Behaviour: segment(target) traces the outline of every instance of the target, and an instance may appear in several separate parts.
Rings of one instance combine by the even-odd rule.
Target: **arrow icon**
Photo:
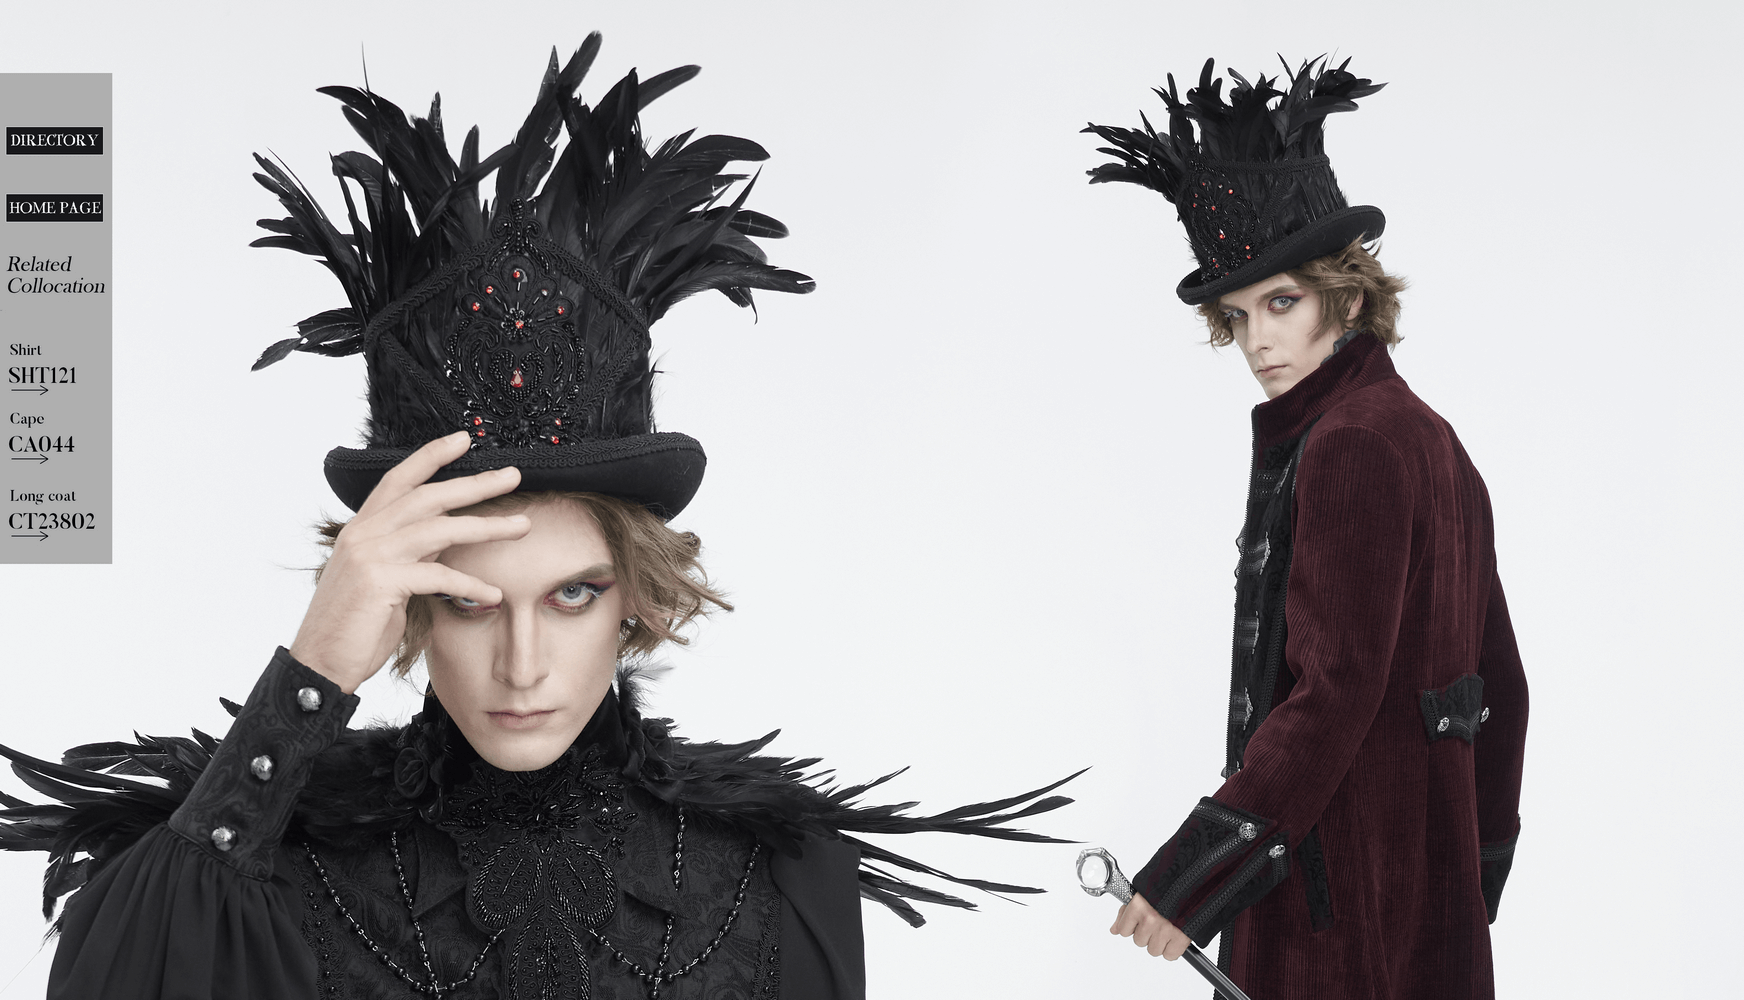
[[[49,460],[47,455],[40,454],[36,456],[24,457],[14,457],[10,460],[17,461],[37,461],[43,463]]]
[[[49,392],[48,385],[39,385],[26,388],[14,388],[10,391],[19,392],[35,392],[42,394]]]
[[[33,536],[32,534],[13,534],[12,537],[37,537],[39,541],[44,540],[48,537],[45,531],[40,531]]]

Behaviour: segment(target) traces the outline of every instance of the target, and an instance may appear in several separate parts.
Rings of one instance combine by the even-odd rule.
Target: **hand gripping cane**
[[[1077,872],[1080,885],[1086,893],[1092,896],[1112,894],[1124,904],[1132,901],[1133,893],[1129,881],[1120,870],[1115,860],[1104,848],[1082,850],[1077,860]],[[1189,942],[1183,956],[1214,988],[1220,995],[1230,1000],[1252,1000],[1227,977],[1196,945]],[[1087,881],[1085,877],[1085,863],[1093,859],[1099,860],[1106,869],[1100,881]]]

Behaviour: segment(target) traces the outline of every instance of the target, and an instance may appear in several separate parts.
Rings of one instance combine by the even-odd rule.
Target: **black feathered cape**
[[[300,725],[292,687],[319,679],[282,651],[250,699],[245,714],[225,742],[195,731],[193,738],[157,737],[76,747],[58,765],[1,748],[24,783],[58,801],[34,805],[0,793],[0,848],[49,852],[44,888],[45,916],[61,895],[101,882],[100,896],[124,895],[112,883],[145,884],[161,874],[124,871],[146,864],[179,871],[211,865],[193,856],[202,853],[262,882],[277,878],[280,893],[292,894],[287,868],[297,867],[304,895],[321,904],[321,891],[299,851],[342,858],[370,850],[385,859],[387,839],[417,847],[448,821],[452,791],[483,768],[434,700],[406,727],[341,729],[350,709],[335,687],[328,694],[339,720],[300,769],[282,725],[260,719],[277,701],[279,720]],[[1048,794],[1062,782],[1021,795],[922,817],[906,815],[911,804],[866,807],[855,800],[893,775],[860,785],[838,786],[804,772],[818,762],[761,755],[773,735],[740,744],[694,743],[672,734],[671,721],[640,716],[636,674],[625,671],[577,743],[601,747],[600,762],[644,814],[690,816],[691,854],[735,836],[768,852],[774,883],[807,920],[819,908],[843,915],[843,902],[828,894],[807,901],[811,883],[832,883],[851,900],[856,856],[858,895],[878,901],[917,926],[924,921],[909,901],[973,907],[954,895],[911,883],[893,872],[923,873],[992,892],[1035,892],[1026,887],[955,877],[857,838],[856,834],[943,831],[1036,842],[1059,841],[1006,826],[1011,821],[1057,808],[1071,800]],[[245,862],[256,829],[278,845],[272,811],[200,804],[196,786],[257,758],[256,749],[281,748],[278,780],[302,779],[301,791],[278,826],[285,847],[251,871]],[[303,936],[324,961],[333,938],[356,945],[346,928],[321,930],[304,917]],[[85,937],[102,932],[103,918],[76,912],[76,897],[56,925]],[[235,828],[236,846],[216,850],[204,840],[221,822]],[[847,979],[862,965],[857,954],[829,958],[830,974]],[[851,914],[855,926],[847,946],[819,945],[818,954],[858,948],[858,914]],[[198,878],[183,876],[196,895],[224,897]],[[410,876],[422,897],[434,876],[419,871]],[[128,913],[123,926],[149,925],[151,914]],[[359,952],[370,973],[386,975],[368,952]],[[626,871],[623,889],[637,894],[636,875]],[[231,782],[266,784],[258,772]],[[787,965],[799,964],[798,948],[788,947]],[[816,867],[824,855],[834,856],[829,872]],[[812,869],[793,867],[803,853]],[[137,976],[137,961],[120,974]],[[771,982],[766,995],[784,995]]]

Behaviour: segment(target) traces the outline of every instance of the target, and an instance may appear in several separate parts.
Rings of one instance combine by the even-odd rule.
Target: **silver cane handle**
[[[1129,881],[1120,870],[1116,861],[1104,848],[1085,849],[1079,854],[1076,865],[1077,874],[1081,887],[1090,896],[1113,895],[1124,904],[1131,902],[1132,890]],[[1085,864],[1093,859],[1099,860],[1104,868],[1104,874],[1100,881],[1087,881],[1085,877]]]
[[[1124,904],[1131,902],[1133,894],[1130,882],[1120,870],[1116,861],[1104,848],[1091,848],[1081,852],[1077,860],[1077,875],[1082,889],[1090,896],[1113,895]],[[1227,1000],[1252,1000],[1248,995],[1232,982],[1196,945],[1189,943],[1182,956]],[[1086,863],[1097,859],[1105,871],[1100,880],[1085,878]]]

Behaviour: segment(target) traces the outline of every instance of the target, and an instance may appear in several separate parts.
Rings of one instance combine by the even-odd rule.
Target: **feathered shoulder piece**
[[[1347,72],[1349,60],[1331,68],[1324,57],[1304,62],[1294,73],[1284,63],[1284,88],[1279,78],[1260,75],[1252,83],[1231,68],[1227,102],[1210,58],[1204,64],[1198,85],[1181,98],[1171,73],[1166,88],[1155,88],[1169,115],[1167,132],[1159,134],[1141,112],[1141,129],[1091,124],[1085,129],[1109,144],[1097,150],[1116,159],[1088,171],[1091,183],[1130,182],[1156,190],[1175,205],[1200,267],[1176,289],[1184,301],[1195,305],[1340,248],[1354,239],[1379,237],[1385,218],[1372,206],[1349,207],[1324,152],[1324,122],[1329,114],[1357,109],[1356,101],[1385,87]]]
[[[749,830],[776,849],[797,855],[802,837],[840,838],[855,845],[861,854],[860,887],[862,897],[879,902],[916,927],[926,920],[907,900],[974,909],[973,902],[910,882],[890,869],[919,873],[993,893],[1039,893],[1042,889],[955,876],[865,840],[855,834],[955,833],[1032,843],[1066,843],[1070,841],[1010,827],[1011,822],[1058,809],[1074,800],[1051,793],[1080,774],[1081,770],[1042,787],[1005,798],[966,805],[929,816],[909,814],[916,802],[869,806],[859,801],[864,794],[900,775],[900,770],[861,784],[837,785],[828,771],[807,773],[821,762],[816,758],[794,759],[760,754],[780,731],[740,744],[694,743],[672,734],[672,720],[641,718],[636,672],[620,672],[617,708],[627,750],[626,773],[636,772],[640,784],[661,799],[717,815]]]
[[[863,840],[855,835],[948,832],[1043,844],[1067,841],[1014,828],[1012,822],[1059,808],[1073,800],[1051,793],[1077,774],[1026,793],[924,816],[909,814],[915,804],[863,805],[858,799],[897,774],[856,785],[836,785],[826,772],[811,772],[820,761],[762,755],[777,733],[744,743],[692,742],[674,734],[671,720],[642,718],[636,671],[621,670],[617,689],[589,729],[621,768],[624,778],[662,801],[719,817],[753,834],[774,849],[797,855],[804,837],[848,840],[861,851],[860,894],[885,905],[916,927],[925,921],[908,900],[972,909],[973,902],[911,882],[891,870],[922,874],[994,893],[1034,893],[1040,889],[955,876]],[[195,730],[192,738],[136,736],[136,741],[91,744],[73,748],[58,765],[0,746],[21,781],[54,801],[37,805],[0,792],[0,849],[49,853],[44,883],[44,915],[52,915],[57,898],[82,886],[101,866],[172,815],[193,788],[221,741]],[[419,821],[442,822],[445,791],[465,782],[476,759],[433,697],[407,726],[350,730],[317,758],[293,815],[290,836],[360,848]],[[233,715],[240,707],[224,702]]]

